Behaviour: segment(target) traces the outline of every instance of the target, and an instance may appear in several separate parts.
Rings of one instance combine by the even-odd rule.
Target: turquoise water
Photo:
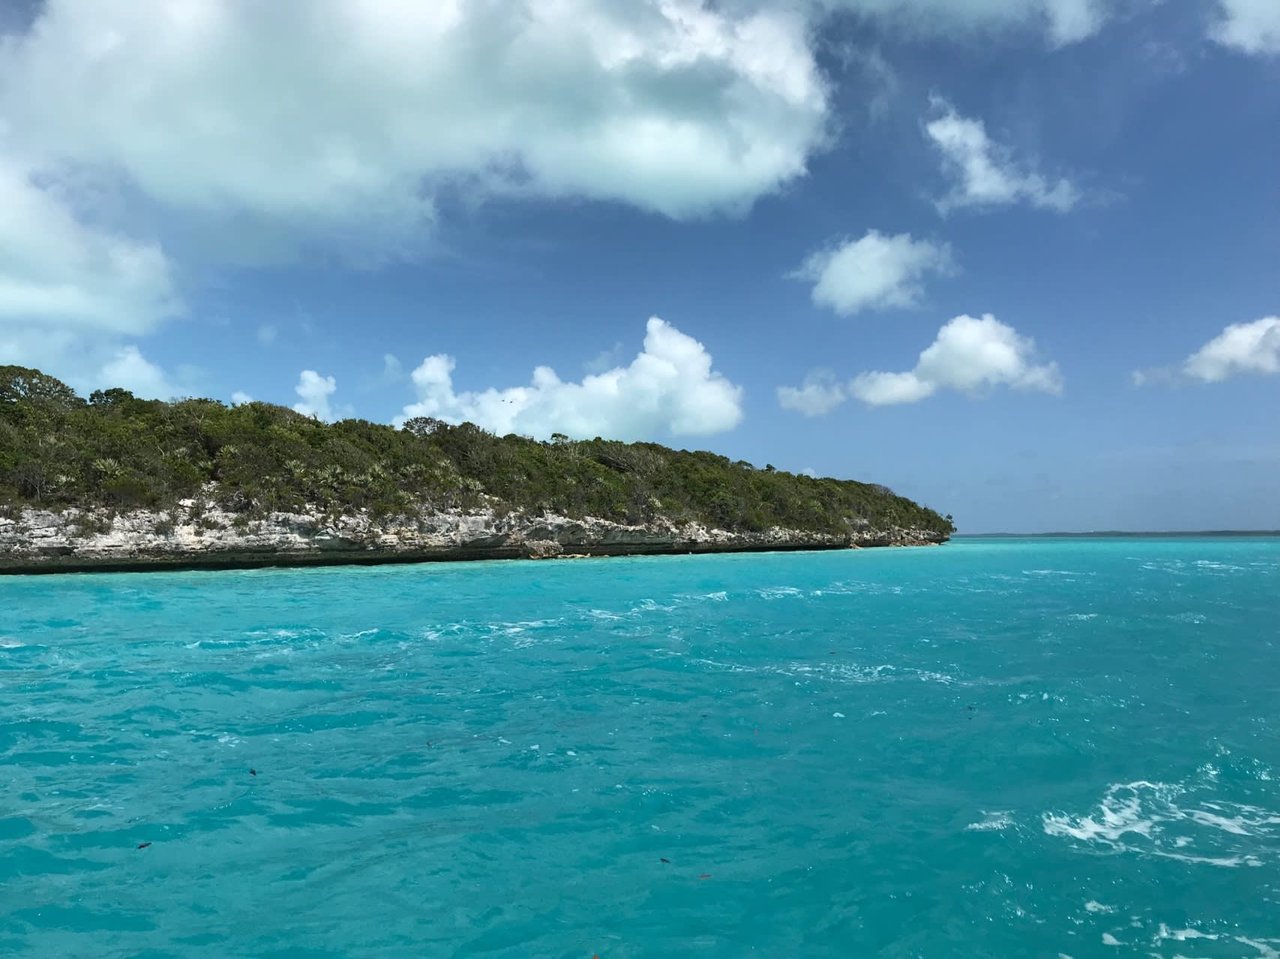
[[[936,549],[377,568],[0,579],[0,956],[68,957],[773,956],[777,957],[1280,956],[1280,540],[971,540]]]

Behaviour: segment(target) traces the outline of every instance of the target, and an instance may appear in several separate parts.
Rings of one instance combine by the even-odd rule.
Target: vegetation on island
[[[272,511],[299,511],[308,505],[336,514],[366,510],[374,516],[411,515],[422,507],[468,509],[486,505],[638,524],[663,516],[676,521],[693,520],[732,531],[759,531],[774,527],[841,534],[854,526],[915,528],[951,534],[952,520],[878,485],[793,474],[712,454],[601,439],[574,441],[557,434],[547,443],[516,435],[496,436],[470,423],[452,425],[433,418],[412,418],[399,429],[354,418],[328,424],[275,404],[252,402],[232,407],[210,399],[143,400],[122,389],[95,391],[86,400],[53,376],[22,367],[0,365],[0,507],[165,509],[191,498],[253,518]]]

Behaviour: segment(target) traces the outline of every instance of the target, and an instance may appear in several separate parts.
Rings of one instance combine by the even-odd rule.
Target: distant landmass
[[[577,442],[557,433],[547,443],[517,435],[495,436],[472,424],[417,417],[398,428],[356,419],[327,424],[281,406],[256,401],[232,407],[210,399],[143,400],[122,389],[101,390],[83,399],[66,384],[36,369],[0,366],[0,572],[237,566],[787,549],[818,549],[943,543],[955,532],[951,519],[877,485],[793,474],[708,453],[597,438]]]

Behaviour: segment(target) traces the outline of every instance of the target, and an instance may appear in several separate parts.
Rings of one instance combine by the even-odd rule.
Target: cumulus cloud
[[[193,379],[198,372],[192,368],[179,368],[176,375],[147,359],[138,345],[110,335],[87,335],[74,329],[60,326],[42,327],[0,323],[0,364],[11,364],[36,368],[60,378],[84,397],[96,389],[124,388],[144,398],[168,399],[193,393]]]
[[[1270,316],[1251,322],[1227,325],[1221,333],[1206,343],[1176,368],[1167,367],[1133,372],[1133,382],[1140,386],[1159,383],[1174,384],[1185,382],[1216,383],[1238,375],[1280,373],[1280,317]]]
[[[1068,179],[1050,180],[1025,163],[1018,161],[1009,148],[990,139],[982,120],[963,117],[944,99],[933,97],[932,106],[936,115],[925,124],[925,134],[941,154],[945,171],[953,182],[951,190],[936,203],[943,214],[962,207],[987,208],[1025,202],[1033,207],[1061,212],[1070,211],[1079,201],[1082,195]]]
[[[811,254],[792,276],[814,282],[812,297],[814,303],[846,316],[866,309],[915,306],[923,296],[923,279],[930,274],[946,274],[954,270],[950,247],[923,240],[916,240],[906,233],[887,236],[871,229],[860,240],[847,239],[831,247]]]
[[[618,201],[677,218],[740,209],[804,172],[807,158],[826,138],[827,96],[800,14],[763,9],[718,10],[695,0],[644,0],[623,4],[576,0],[386,2],[327,0],[287,8],[270,3],[48,0],[32,29],[0,47],[0,114],[33,156],[115,174],[156,202],[193,216],[241,217],[270,222],[300,238],[324,235],[341,247],[353,233],[395,241],[433,219],[435,192],[444,188]]]
[[[179,389],[172,385],[164,371],[158,366],[145,358],[137,346],[129,345],[116,351],[102,367],[97,377],[99,381],[109,387],[125,388],[139,397],[169,400],[178,395]]]
[[[980,318],[964,315],[953,318],[940,329],[933,343],[920,354],[916,367],[906,372],[864,372],[845,384],[828,370],[811,371],[800,387],[778,387],[777,394],[781,406],[808,416],[826,415],[851,397],[873,406],[919,402],[946,388],[972,395],[997,386],[1056,394],[1062,391],[1062,379],[1056,363],[1037,363],[1035,343],[987,313]]]
[[[827,414],[847,400],[847,392],[845,386],[837,380],[835,374],[828,370],[816,370],[809,373],[799,387],[782,386],[777,388],[777,397],[781,407],[813,417]]]
[[[295,392],[300,398],[300,402],[294,404],[293,410],[308,416],[312,416],[324,422],[332,422],[336,417],[330,401],[336,390],[336,379],[332,376],[324,376],[313,370],[302,370]]]
[[[828,90],[809,46],[811,24],[803,11],[756,4],[713,6],[700,0],[507,0],[503,2],[326,0],[291,6],[223,0],[45,0],[21,28],[0,40],[0,320],[127,335],[143,333],[180,309],[171,258],[140,224],[153,223],[238,266],[316,252],[373,263],[421,250],[441,196],[573,198],[617,202],[674,218],[737,213],[805,172],[809,156],[829,142]],[[257,332],[264,346],[275,340],[276,328],[268,324]]]
[[[443,353],[427,357],[411,374],[419,400],[405,408],[397,423],[419,416],[432,416],[454,423],[469,421],[501,436],[512,432],[545,439],[555,431],[577,438],[604,437],[629,440],[651,438],[666,432],[677,436],[710,434],[732,429],[742,420],[742,390],[713,369],[712,357],[701,343],[655,316],[648,321],[643,350],[627,365],[584,377],[580,382],[563,382],[549,366],[536,367],[529,386],[457,392],[453,384],[454,358]]]
[[[1111,4],[1108,0],[818,0],[825,7],[881,18],[907,32],[929,36],[949,36],[957,31],[970,32],[1017,29],[1038,30],[1044,33],[1052,45],[1061,46],[1085,39],[1100,30],[1107,18]]]
[[[980,318],[963,315],[954,318],[941,328],[934,342],[921,353],[914,369],[904,372],[871,372],[860,374],[849,385],[850,394],[871,406],[916,402],[947,388],[972,395],[997,386],[1056,394],[1062,391],[1062,379],[1056,363],[1037,364],[1034,342],[988,313]]]
[[[1246,53],[1258,55],[1280,54],[1280,4],[1273,0],[1218,0],[1218,17],[1211,30],[1211,37],[1219,43]]]
[[[231,396],[231,405],[238,406],[254,402],[254,400],[252,396],[242,391],[234,391]]]
[[[42,180],[19,163],[0,155],[0,258],[0,325],[12,323],[28,328],[66,328],[120,334],[138,334],[146,331],[179,309],[169,261],[157,245],[136,241],[80,220],[57,180]]]

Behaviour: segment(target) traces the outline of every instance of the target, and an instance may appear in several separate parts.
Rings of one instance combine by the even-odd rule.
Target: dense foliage
[[[760,530],[774,526],[828,532],[845,532],[851,524],[894,525],[952,532],[951,520],[878,486],[760,469],[706,452],[675,451],[656,444],[602,440],[572,441],[558,435],[546,443],[515,435],[497,437],[469,423],[450,425],[428,417],[408,421],[402,430],[353,418],[327,425],[283,407],[257,402],[230,408],[214,400],[148,401],[118,389],[94,392],[86,402],[58,380],[34,370],[0,366],[0,504],[162,509],[186,498],[205,499],[247,515],[313,505],[334,513],[363,509],[382,516],[412,513],[422,504],[440,508],[479,506],[493,496],[509,507],[638,523],[662,514],[676,520],[693,519],[731,530]]]

